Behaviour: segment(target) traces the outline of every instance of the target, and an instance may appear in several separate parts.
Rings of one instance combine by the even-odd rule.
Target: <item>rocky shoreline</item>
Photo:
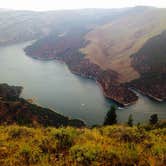
[[[137,89],[133,87],[132,87],[135,91],[153,100],[157,102],[162,102],[166,101],[166,98],[164,99],[159,98],[154,96],[149,93],[147,93],[138,89]]]
[[[156,76],[154,75],[146,77],[148,76],[146,76],[141,78],[137,80],[132,81],[129,85],[130,86],[136,90],[137,91],[153,100],[158,102],[162,102],[166,101],[166,74],[164,73],[160,73],[162,74],[157,74]]]
[[[127,103],[123,103],[119,101],[114,99],[109,93],[109,92],[105,90],[101,83],[95,78],[88,76],[83,75],[79,73],[75,72],[71,70],[72,73],[85,78],[89,79],[93,79],[97,84],[102,91],[105,98],[106,98],[113,101],[118,104],[118,105],[122,107],[126,107],[131,105],[135,103],[136,103],[137,99],[133,101]],[[134,91],[133,93],[135,94]]]

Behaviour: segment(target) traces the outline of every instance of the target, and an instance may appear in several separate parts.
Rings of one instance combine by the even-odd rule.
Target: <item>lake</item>
[[[96,83],[95,81],[88,79],[80,77],[71,73],[67,66],[63,63],[55,60],[48,61],[44,61],[36,60],[30,57],[26,56],[23,50],[26,46],[31,44],[31,42],[27,42],[25,43],[17,44],[10,46],[0,47],[0,83],[7,83],[10,85],[16,85],[23,86],[24,88],[21,96],[27,99],[33,98],[35,102],[42,106],[50,108],[66,116],[73,118],[77,118],[85,121],[88,125],[98,124],[102,124],[105,116],[109,108],[114,102],[110,100],[105,99],[102,91]],[[135,123],[147,121],[152,114],[157,113],[160,119],[166,119],[166,103],[160,103],[153,101],[146,97],[138,94],[140,97],[137,103],[129,107],[117,110],[118,122],[126,122],[130,113],[132,113]]]

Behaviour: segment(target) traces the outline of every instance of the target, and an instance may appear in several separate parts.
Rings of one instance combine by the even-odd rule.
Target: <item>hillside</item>
[[[117,125],[104,127],[100,127],[91,129],[86,128],[80,129],[68,127],[66,128],[34,128],[22,127],[14,125],[10,126],[0,126],[0,165],[7,166],[14,166],[12,165],[23,166],[29,165],[38,166],[52,166],[56,165],[63,166],[61,165],[76,166],[76,165],[83,166],[87,166],[91,165],[96,166],[115,166],[119,165],[128,166],[135,166],[133,165],[142,166],[163,166],[166,160],[166,136],[165,134],[166,130],[164,123],[152,127],[144,126],[140,126],[128,127],[124,125]]]
[[[57,127],[62,126],[73,126],[80,127],[85,126],[84,122],[80,120],[76,119],[69,119],[69,118],[57,113],[54,111],[47,108],[42,107],[32,103],[22,98],[20,98],[20,94],[22,89],[22,87],[12,86],[10,86],[6,84],[0,84],[0,124],[4,124],[8,125],[11,124],[15,124],[33,126],[53,126]]]
[[[131,82],[132,86],[141,91],[141,92],[158,101],[162,101],[166,100],[166,55],[165,57],[166,50],[165,45],[166,37],[166,33],[165,31],[160,34],[148,40],[142,48],[136,53],[132,56],[132,64],[136,70],[140,73],[141,73],[141,77]]]

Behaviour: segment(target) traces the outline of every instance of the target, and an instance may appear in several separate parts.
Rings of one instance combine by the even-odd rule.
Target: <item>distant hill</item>
[[[42,12],[24,11],[6,10],[0,9],[0,45],[12,44],[14,43],[37,39],[41,38],[51,33],[52,32],[54,32],[54,34],[60,34],[72,27],[74,26],[78,26],[84,24],[86,24],[87,27],[94,26],[93,23],[98,21],[103,22],[109,18],[115,17],[117,15],[122,11],[110,10],[102,10],[92,9],[74,10],[54,11]]]

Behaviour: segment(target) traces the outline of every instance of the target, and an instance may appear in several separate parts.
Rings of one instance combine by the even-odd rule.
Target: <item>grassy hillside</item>
[[[80,129],[68,127],[66,128],[36,128],[20,127],[15,125],[9,126],[0,126],[0,165],[7,166],[11,166],[15,165],[20,166],[25,166],[29,165],[34,166],[56,166],[54,165],[63,166],[102,166],[135,166],[133,165],[142,166],[163,166],[166,160],[166,127],[164,123],[153,126],[139,126],[129,127],[122,125],[117,125],[90,129],[86,128]]]

